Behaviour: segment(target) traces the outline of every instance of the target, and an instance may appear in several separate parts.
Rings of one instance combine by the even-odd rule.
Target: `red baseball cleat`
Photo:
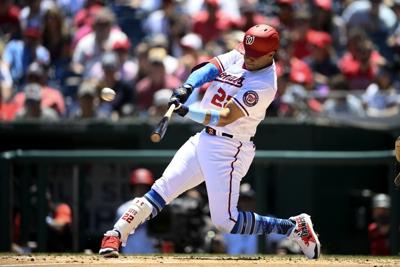
[[[119,248],[121,244],[121,242],[118,236],[108,235],[104,235],[103,239],[102,240],[101,247],[99,251],[99,254],[107,258],[117,258],[119,255]]]

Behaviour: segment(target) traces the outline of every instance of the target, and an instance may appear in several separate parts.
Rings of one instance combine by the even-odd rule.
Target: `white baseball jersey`
[[[217,131],[224,132],[243,139],[247,139],[255,135],[257,125],[264,119],[267,107],[270,105],[274,98],[277,90],[277,80],[274,62],[271,66],[255,71],[249,71],[244,68],[244,57],[237,49],[232,51],[214,58],[212,62],[217,65],[221,72],[219,76],[213,81],[207,90],[201,102],[200,106],[205,109],[212,109],[217,110],[222,109],[231,98],[243,112],[245,116],[223,127],[214,127]]]

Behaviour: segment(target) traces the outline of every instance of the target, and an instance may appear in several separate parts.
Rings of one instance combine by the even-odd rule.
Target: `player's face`
[[[244,55],[244,59],[245,63],[247,69],[251,71],[255,71],[263,68],[271,64],[272,62],[273,57],[274,53],[270,53],[260,57],[252,57]]]

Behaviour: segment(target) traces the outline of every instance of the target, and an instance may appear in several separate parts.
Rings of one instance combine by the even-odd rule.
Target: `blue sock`
[[[248,212],[240,211],[236,222],[231,232],[233,234],[258,234],[256,235],[275,233],[288,235],[295,225],[295,223],[288,219],[280,219],[266,216],[262,216],[252,212]]]
[[[149,201],[152,204],[153,208],[151,216],[150,214],[150,219],[154,218],[163,208],[166,205],[165,200],[154,190],[152,189],[144,195],[144,198]]]

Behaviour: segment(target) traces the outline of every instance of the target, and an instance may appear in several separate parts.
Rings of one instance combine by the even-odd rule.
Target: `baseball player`
[[[255,235],[277,233],[286,235],[297,242],[306,256],[312,260],[320,256],[320,244],[309,215],[303,214],[285,219],[273,218],[246,211],[239,211],[237,207],[241,179],[245,176],[255,155],[255,146],[252,141],[258,124],[264,119],[266,110],[273,100],[277,90],[276,70],[273,58],[279,46],[279,34],[272,26],[262,24],[251,27],[245,34],[243,41],[236,49],[213,58],[210,62],[192,73],[181,87],[175,90],[169,102],[176,105],[175,113],[207,126],[204,130],[194,135],[179,149],[161,177],[143,197],[133,199],[130,205],[111,230],[104,234],[99,254],[108,257],[118,257],[120,244],[124,245],[129,234],[132,234],[141,223],[156,216],[164,206],[187,190],[196,186],[204,181],[206,185],[212,222],[220,231],[236,234],[251,234]],[[192,88],[198,88],[206,82],[211,82],[200,104],[196,106],[184,104],[192,92]]]

